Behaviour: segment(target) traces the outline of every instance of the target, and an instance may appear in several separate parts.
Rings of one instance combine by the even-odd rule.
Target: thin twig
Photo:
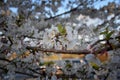
[[[44,20],[46,21],[47,20],[53,19],[60,16],[70,13],[77,10],[81,4],[78,5],[78,6],[70,10],[60,14],[54,16],[49,18],[45,18]]]

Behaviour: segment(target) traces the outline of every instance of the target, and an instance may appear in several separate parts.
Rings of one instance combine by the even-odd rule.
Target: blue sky
[[[98,1],[93,4],[94,8],[99,9],[104,6],[108,5],[109,2],[114,2],[120,4],[120,0],[104,0],[102,1]],[[66,4],[67,3],[69,2],[66,0],[63,7],[59,8],[59,10],[57,14],[64,13],[66,11],[70,10],[70,8],[66,9],[65,10]],[[74,7],[77,7],[77,5],[74,5]],[[76,0],[71,0],[74,1]],[[67,16],[67,15],[66,14],[66,16]]]
[[[99,1],[94,4],[94,7],[98,9],[106,5],[110,2],[114,2],[120,4],[120,0],[102,0],[104,1]]]
[[[110,2],[115,2],[120,4],[120,0],[104,0],[102,1],[98,1],[94,3],[94,7],[97,9],[98,9],[106,5]],[[58,14],[62,12],[64,12],[64,8],[67,6],[65,4],[64,7],[60,8]],[[66,0],[64,4],[68,3],[68,1]],[[74,5],[75,8],[77,5]],[[69,10],[68,8],[67,10]],[[65,11],[66,11],[66,10],[65,9]]]
[[[120,4],[120,0],[102,0],[104,1],[99,1],[95,3],[94,2],[94,6],[97,10],[98,9],[106,5],[110,2],[115,2],[119,4]],[[65,0],[65,1],[62,7],[60,8],[59,9],[57,13],[56,12],[56,16],[58,14],[65,13],[63,12],[67,11],[71,9],[69,8],[66,9],[67,6],[66,5],[68,2],[68,0]],[[12,7],[8,8],[15,13],[17,13],[17,11],[18,9],[14,7]],[[75,8],[77,5],[74,5]],[[76,0],[72,0],[70,1],[74,1]],[[52,14],[53,16],[55,15],[53,14]],[[34,2],[35,0],[32,1]]]

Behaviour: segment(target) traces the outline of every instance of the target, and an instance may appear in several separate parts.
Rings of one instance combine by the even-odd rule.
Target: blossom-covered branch
[[[29,50],[37,51],[48,52],[53,52],[57,54],[87,54],[92,53],[90,51],[86,49],[84,50],[60,50],[50,49],[46,49],[38,47],[33,47],[27,46],[29,47],[25,47]],[[93,52],[93,54],[97,53],[101,53],[101,52],[106,50],[107,51],[113,50],[114,49],[110,48],[110,46],[100,49],[97,49],[97,50]],[[115,48],[120,48],[120,44],[116,45],[115,46],[114,44]]]
[[[60,50],[52,49],[48,49],[44,48],[36,47],[27,46],[26,49],[36,51],[49,52],[53,52],[59,54],[87,54],[91,53],[91,50],[87,49],[81,50]],[[96,48],[97,49],[92,52],[93,54],[97,53],[101,53],[101,52],[106,50],[107,51],[113,50],[115,47],[115,49],[120,48],[120,44],[114,44],[114,48],[112,48],[112,47],[108,45],[102,48],[97,47],[99,48],[96,47]],[[104,38],[103,40],[99,40],[92,44],[91,47],[92,48],[96,45],[102,41],[106,41]],[[116,39],[119,39],[120,37],[120,36],[117,36]],[[111,38],[109,39],[114,39],[112,38]]]
[[[92,44],[91,43],[91,47],[93,47],[99,43],[106,40],[107,39],[101,39],[103,40],[98,40]],[[116,36],[115,39],[120,39],[120,36]],[[114,39],[115,38],[110,38],[110,40]]]
[[[27,46],[26,49],[36,51],[49,52],[53,52],[59,54],[89,54],[91,52],[86,49],[87,50],[76,50],[78,51],[74,50],[58,50],[52,49],[48,49],[37,47],[33,47]]]

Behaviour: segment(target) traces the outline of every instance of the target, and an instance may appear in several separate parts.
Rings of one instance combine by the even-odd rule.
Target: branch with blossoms
[[[107,44],[106,45],[105,47],[101,48],[98,47],[97,49],[96,46],[93,50],[93,47],[102,41],[106,41],[106,39],[101,39],[103,40],[99,40],[92,44],[91,44],[89,49],[79,50],[63,50],[49,49],[39,47],[35,47],[27,46],[26,49],[34,51],[38,51],[47,52],[53,52],[57,54],[86,54],[84,55],[91,53],[96,54],[97,53],[98,54],[102,52],[103,51],[109,51],[114,49],[115,48],[116,49],[120,48],[120,43],[118,44],[114,44],[114,48],[112,48],[112,47]],[[115,37],[115,38],[116,39],[120,39],[120,36],[119,36]],[[114,38],[109,38],[111,39],[110,40],[114,39]],[[113,43],[112,42],[112,44],[113,44]],[[92,49],[92,50],[91,51],[91,49]]]
[[[33,47],[27,46],[26,49],[36,51],[49,52],[53,52],[57,54],[87,54],[91,53],[91,51],[86,49],[82,50],[58,50],[52,49],[48,49],[37,47]],[[101,53],[101,52],[106,50],[107,51],[113,50],[114,49],[110,48],[110,46],[100,49],[98,49],[93,52],[93,54],[98,53],[98,54]],[[115,48],[120,48],[120,44],[116,45],[115,46],[114,44]]]
[[[89,54],[91,52],[86,49],[87,50],[75,50],[77,51],[71,50],[60,50],[52,49],[48,49],[37,47],[35,47],[27,46],[26,49],[36,51],[49,52],[53,52],[59,54]]]
[[[89,48],[92,48],[96,45],[103,41],[106,41],[106,39],[100,39],[102,40],[98,40],[89,46],[91,47]],[[116,36],[115,38],[111,38],[108,40],[114,40],[112,39],[120,40],[120,36]]]

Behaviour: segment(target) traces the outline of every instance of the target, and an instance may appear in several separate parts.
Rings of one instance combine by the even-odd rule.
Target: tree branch
[[[0,60],[4,61],[11,62],[10,60],[0,57]]]
[[[53,52],[59,54],[89,54],[91,52],[87,50],[76,50],[78,51],[70,50],[58,50],[52,49],[48,49],[37,47],[35,47],[27,46],[26,49],[36,51],[49,52]]]
[[[91,47],[93,47],[99,43],[103,41],[106,41],[106,39],[101,39],[103,40],[99,40],[95,42],[92,44],[91,43]],[[120,39],[120,36],[119,35],[115,37],[115,39]],[[114,38],[110,38],[110,40],[114,39]]]
[[[53,52],[57,54],[86,54],[84,55],[91,53],[91,51],[87,49],[81,50],[58,50],[52,49],[48,49],[37,47],[35,47],[27,46],[26,49],[36,51],[49,52]],[[101,53],[101,52],[106,50],[107,51],[113,50],[114,49],[109,46],[107,46],[105,47],[100,49],[100,48],[96,50],[93,52],[92,51],[93,54],[97,53]],[[101,41],[105,41],[105,39],[101,40],[99,40],[92,44],[92,47],[97,44],[101,42]],[[114,45],[116,49],[119,48],[120,48],[120,44],[116,44],[118,45]],[[120,38],[120,36],[117,36],[116,39],[119,38]],[[114,38],[109,38],[112,39]]]
[[[99,49],[93,52],[93,54],[97,54],[96,53],[98,54],[104,51],[110,51],[114,49],[109,46],[101,49]],[[120,48],[120,44],[114,45],[115,47],[115,49],[119,49]]]
[[[53,52],[57,54],[85,54],[85,55],[90,53],[92,52],[86,49],[84,50],[60,50],[50,49],[46,49],[37,47],[33,47],[27,46],[29,47],[25,47],[29,50],[37,51],[48,52]],[[101,52],[106,50],[107,51],[114,50],[110,47],[111,46],[107,47],[94,51],[93,54],[98,53],[98,54],[101,53]],[[116,48],[120,48],[120,44],[119,44],[114,47]]]
[[[10,41],[10,46],[14,45],[13,44],[13,42],[10,36],[8,36],[8,40]]]
[[[77,10],[81,4],[78,5],[78,6],[70,10],[60,14],[56,15],[52,17],[47,18],[43,19],[46,21],[47,20],[53,19],[60,16],[70,13]]]

